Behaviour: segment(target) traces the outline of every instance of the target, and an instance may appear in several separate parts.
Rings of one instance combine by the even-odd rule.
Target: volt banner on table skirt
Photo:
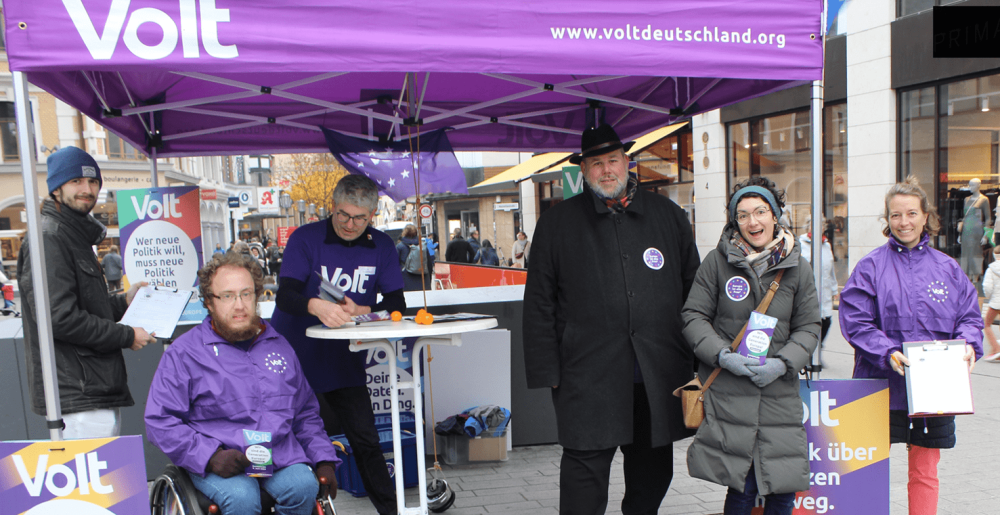
[[[390,372],[389,357],[383,349],[374,348],[366,350],[366,367],[367,383],[374,413],[377,415],[390,414],[391,410]],[[404,338],[392,341],[396,351],[397,381],[402,382],[413,381],[413,372],[412,353],[416,338]],[[403,412],[414,412],[414,389],[401,389],[398,396],[399,410]],[[422,362],[417,370],[423,371]],[[421,392],[424,387],[421,383]]]
[[[0,505],[3,513],[23,515],[133,515],[150,513],[142,439],[139,435],[123,437],[58,441],[22,441],[0,442]]]
[[[803,423],[807,431],[810,472],[810,490],[797,493],[793,515],[838,514],[889,515],[889,395],[887,381],[883,379],[852,379],[848,380],[816,380],[801,384],[800,390],[803,406]],[[758,506],[762,505],[763,499],[758,498]]]

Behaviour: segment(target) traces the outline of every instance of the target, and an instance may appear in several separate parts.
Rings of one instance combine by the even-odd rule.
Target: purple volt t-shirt
[[[386,293],[402,289],[404,285],[397,252],[391,238],[382,232],[370,227],[349,247],[336,235],[327,219],[300,227],[293,232],[284,251],[280,277],[296,279],[306,284],[303,295],[308,298],[318,297],[320,279],[317,272],[338,286],[358,305],[369,306],[376,304],[377,293]],[[330,340],[310,338],[305,335],[306,328],[322,323],[314,316],[296,316],[275,308],[271,322],[272,326],[289,341],[296,353],[308,381],[314,390],[321,393],[340,388],[366,385],[365,361],[367,352],[350,352],[348,340]]]

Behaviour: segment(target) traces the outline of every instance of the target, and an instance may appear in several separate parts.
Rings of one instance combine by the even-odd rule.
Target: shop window
[[[1000,113],[1000,75],[991,75],[927,87],[900,93],[900,172],[902,176],[916,175],[928,192],[942,219],[942,229],[935,243],[937,248],[961,260],[970,278],[979,278],[982,266],[992,261],[992,254],[977,247],[982,232],[994,227],[997,198],[1000,193]],[[967,200],[971,195],[970,184],[975,178],[979,183],[979,191],[990,203],[977,210],[968,209]],[[966,222],[975,210],[980,213],[967,225],[973,237],[960,241],[959,224]],[[970,240],[978,240],[974,246]]]
[[[731,124],[727,128],[727,196],[731,193],[735,184],[752,176],[760,175],[771,179],[786,195],[786,211],[780,215],[781,223],[793,231],[796,237],[811,231],[812,189],[811,119],[809,109]],[[823,212],[825,218],[824,235],[831,244],[835,259],[834,268],[839,284],[843,285],[848,278],[847,129],[847,105],[842,104],[824,106],[824,127]]]
[[[807,230],[806,224],[811,208],[811,149],[810,130],[811,124],[808,109],[798,112],[757,119],[728,126],[729,150],[728,163],[729,167],[727,196],[736,183],[753,175],[762,175],[774,181],[777,186],[786,192],[786,212],[779,215],[785,225],[792,229],[796,236]]]
[[[145,160],[144,156],[130,144],[115,134],[109,131],[107,134],[107,147],[109,159],[130,160]]]
[[[15,107],[13,102],[0,102],[0,145],[4,162],[19,162],[19,157],[17,135],[17,126],[15,116]]]
[[[848,188],[847,151],[847,103],[827,106],[824,109],[824,213],[825,219],[824,234],[831,245],[834,256],[834,271],[839,284],[844,285],[849,277],[848,246],[848,207],[847,200]]]
[[[931,87],[901,93],[900,110],[901,114],[900,125],[900,160],[902,176],[915,175],[935,205],[938,197],[934,170],[935,106],[935,88]]]
[[[632,155],[631,159],[636,162],[636,170],[641,187],[669,198],[684,209],[693,228],[694,227],[695,197],[693,178],[693,151],[692,134],[689,128],[685,128],[683,132],[677,133],[662,139],[639,153]]]
[[[897,11],[898,17],[908,16],[909,15],[918,13],[933,8],[936,4],[935,0],[897,0]]]

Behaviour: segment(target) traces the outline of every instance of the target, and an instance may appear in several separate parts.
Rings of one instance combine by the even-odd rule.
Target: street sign
[[[494,203],[494,211],[510,211],[517,210],[519,205],[516,201],[511,203]]]
[[[228,207],[233,208],[238,208],[240,205],[240,199],[237,197],[228,197]]]
[[[425,204],[420,206],[419,211],[421,217],[425,219],[430,219],[432,215],[432,209],[430,205]]]
[[[239,193],[239,200],[240,204],[245,205],[249,205],[251,202],[251,195],[249,191],[243,191]]]

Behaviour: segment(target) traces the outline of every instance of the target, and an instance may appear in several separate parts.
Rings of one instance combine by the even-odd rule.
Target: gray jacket
[[[682,313],[685,326],[683,333],[699,361],[699,375],[703,383],[718,364],[718,356],[723,347],[728,347],[763,297],[779,269],[786,270],[767,313],[779,320],[767,356],[781,358],[787,366],[786,374],[764,388],[757,387],[748,378],[735,376],[724,369],[705,396],[705,419],[688,451],[689,475],[742,491],[752,461],[761,495],[802,491],[809,489],[809,468],[806,432],[803,426],[798,374],[808,363],[817,344],[820,327],[819,305],[810,266],[801,255],[797,244],[787,257],[758,279],[739,250],[729,243],[733,230],[726,229],[716,250],[707,256],[700,267]],[[727,281],[736,276],[744,278],[750,285],[749,294],[742,298],[737,288],[726,289]]]

